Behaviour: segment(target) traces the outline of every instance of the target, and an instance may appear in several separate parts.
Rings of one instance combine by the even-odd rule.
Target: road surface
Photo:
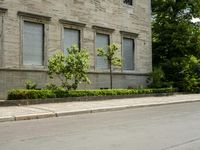
[[[160,106],[152,107],[148,107],[118,111],[90,114],[79,115],[73,116],[26,121],[12,122],[0,123],[0,150],[200,150],[200,102],[195,102],[193,103],[189,103]]]

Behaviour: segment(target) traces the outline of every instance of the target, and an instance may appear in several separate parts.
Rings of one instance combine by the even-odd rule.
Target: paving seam
[[[25,108],[32,108],[45,111],[53,113],[57,113],[56,112],[50,109],[41,108],[39,107],[29,106]]]

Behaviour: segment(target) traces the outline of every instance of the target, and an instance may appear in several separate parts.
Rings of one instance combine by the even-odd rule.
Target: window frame
[[[45,33],[44,28],[45,30],[45,25],[41,23],[37,23],[30,21],[32,22],[28,21],[24,21],[23,24],[23,31],[22,35],[23,33],[22,37],[23,35],[22,39],[23,37],[22,46],[23,50],[22,48],[23,53],[22,51],[22,57],[21,55],[22,59],[22,62],[23,66],[35,66],[40,67],[44,66],[44,54],[45,44],[44,46],[45,40]],[[34,65],[29,65],[24,63],[24,31],[25,23],[34,24],[40,25],[42,28],[42,64],[40,65],[36,65],[32,64]]]
[[[4,19],[6,14],[8,10],[8,9],[0,7],[0,20],[2,25],[1,28],[0,32],[1,30],[0,44],[0,67],[3,67],[4,65],[4,56],[3,58],[4,52]]]
[[[63,51],[64,53],[64,37],[65,39],[64,33],[65,29],[70,29],[79,31],[79,48],[80,50],[83,46],[83,45],[84,29],[86,25],[85,23],[77,22],[69,20],[61,19],[59,21],[61,25],[61,48]]]
[[[127,39],[132,39],[134,43],[133,42],[134,47],[133,58],[133,68],[135,69],[131,70],[125,70],[123,64],[121,68],[122,69],[121,71],[125,73],[133,73],[137,72],[137,65],[138,67],[137,63],[136,58],[137,60],[137,49],[138,51],[137,44],[139,34],[135,33],[128,32],[124,31],[120,31],[121,35],[121,46],[122,44],[121,49],[121,57],[123,61],[124,57],[124,48],[123,50],[124,44],[123,45],[124,38]]]
[[[94,63],[94,71],[97,72],[109,72],[109,68],[103,69],[105,68],[97,68],[97,63],[96,65],[97,61],[97,53],[96,40],[97,34],[101,34],[108,35],[109,37],[108,42],[109,46],[113,41],[113,36],[112,38],[113,33],[115,30],[115,29],[104,27],[94,25],[93,27],[92,25],[92,27],[94,31],[94,61],[93,59]]]
[[[39,15],[38,14],[34,14],[25,12],[20,12],[19,10],[18,15],[20,18],[20,68],[31,69],[47,69],[48,53],[47,55],[48,45],[48,40],[49,24],[51,20],[51,17]],[[42,57],[43,61],[42,65],[29,65],[23,64],[23,42],[24,24],[26,22],[34,23],[38,24],[42,24],[43,26],[43,55]]]

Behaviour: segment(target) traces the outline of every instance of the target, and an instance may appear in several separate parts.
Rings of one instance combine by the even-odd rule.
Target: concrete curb
[[[53,112],[49,110],[50,111],[46,113],[34,114],[23,115],[15,116],[7,116],[0,118],[0,122],[18,121],[27,120],[39,119],[50,118],[57,117],[68,116],[84,114],[96,113],[112,111],[118,111],[122,110],[138,108],[147,107],[159,106],[168,105],[177,104],[190,103],[199,102],[200,100],[200,99],[192,99],[194,100],[182,101],[169,102],[154,104],[147,104],[129,105],[120,106],[106,107],[102,108],[86,109],[70,111]]]
[[[96,113],[104,112],[113,111],[117,111],[129,109],[139,108],[146,107],[162,106],[166,105],[179,104],[190,103],[199,102],[200,100],[200,99],[198,100],[187,101],[173,102],[166,103],[154,104],[150,104],[146,105],[146,104],[137,105],[133,105],[119,106],[109,107],[101,108],[97,108],[85,110],[68,111],[58,112],[56,113],[56,117],[68,116],[75,115],[85,114]]]
[[[4,117],[0,117],[0,123],[3,122],[15,121],[15,117],[11,116],[6,116]]]
[[[35,114],[23,115],[17,116],[15,117],[15,121],[29,120],[38,119],[49,118],[56,117],[56,114],[54,113],[44,113],[40,114]]]

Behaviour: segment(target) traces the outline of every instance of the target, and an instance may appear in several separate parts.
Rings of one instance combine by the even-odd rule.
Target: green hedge
[[[12,100],[29,99],[37,99],[56,98],[73,97],[92,96],[104,96],[121,95],[125,95],[144,94],[163,93],[171,93],[176,92],[176,89],[172,88],[164,88],[160,89],[120,89],[96,90],[81,90],[75,91],[57,90],[33,90],[19,89],[15,89],[8,92],[8,100]]]
[[[56,97],[56,93],[54,91],[48,90],[35,90],[19,89],[14,90],[16,89],[9,91],[8,94],[8,99],[10,100],[17,99],[15,100],[24,99],[41,99],[50,98],[54,98]]]

